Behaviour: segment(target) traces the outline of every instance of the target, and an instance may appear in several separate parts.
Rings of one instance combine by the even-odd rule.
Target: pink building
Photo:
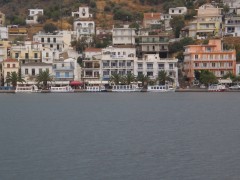
[[[220,39],[211,39],[213,40],[209,40],[209,43],[205,45],[189,45],[185,47],[184,58],[184,71],[186,76],[192,81],[194,80],[194,71],[197,70],[208,70],[212,72],[216,75],[216,77],[220,78],[222,77],[229,72],[232,72],[235,76],[236,72],[236,51],[234,50],[224,50],[222,47],[222,43]]]

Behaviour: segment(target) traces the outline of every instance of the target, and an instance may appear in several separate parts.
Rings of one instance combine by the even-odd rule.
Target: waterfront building
[[[52,64],[45,63],[39,62],[28,62],[30,63],[21,64],[21,70],[22,78],[24,78],[24,80],[25,80],[27,84],[36,84],[35,79],[36,81],[36,77],[40,72],[48,70],[50,75],[51,73],[52,75]]]
[[[44,14],[44,10],[42,9],[29,9],[29,14],[26,20],[26,24],[38,24],[38,17]]]
[[[219,8],[214,6],[210,4],[204,4],[197,9],[197,15],[195,20],[189,23],[189,35],[187,36],[199,39],[204,39],[210,36],[221,36],[222,34],[222,29],[221,31],[222,25],[222,17],[221,12],[222,8]]]
[[[178,69],[177,65],[178,59],[174,58],[160,58],[158,54],[146,54],[142,57],[144,58],[137,59],[134,63],[134,75],[138,76],[138,75],[142,74],[146,75],[151,79],[155,80],[158,76],[158,73],[161,71],[165,71],[174,81],[174,83],[177,87],[178,85]]]
[[[34,35],[33,37],[33,41],[36,43],[38,43],[40,48],[42,49],[47,48],[53,50],[51,51],[55,51],[62,52],[66,50],[70,47],[71,43],[72,32],[70,31],[58,31],[60,32],[48,33],[40,32]]]
[[[57,60],[54,60],[53,63],[53,71],[54,83],[60,85],[67,85],[72,81],[79,81],[80,79],[80,73],[79,75],[77,60],[72,58],[69,58],[65,59],[61,58]]]
[[[134,63],[134,62],[136,59],[136,51],[135,47],[131,46],[109,46],[109,47],[102,49],[102,56],[100,66],[100,75],[102,78],[102,80],[109,80],[111,76],[111,75],[115,74],[126,75],[129,73],[134,73],[134,67],[133,69]]]
[[[100,76],[100,65],[101,59],[102,49],[98,48],[87,48],[84,52],[83,58],[82,78],[84,82],[87,82],[98,81],[101,79]]]
[[[202,45],[189,45],[185,47],[184,58],[184,71],[186,76],[192,81],[194,80],[194,73],[197,69],[197,71],[204,70],[208,70],[212,72],[219,78],[223,77],[226,74],[230,72],[234,74],[235,76],[236,72],[236,51],[234,50],[227,50],[223,49],[221,40],[219,39],[211,39],[208,44]]]
[[[7,76],[11,74],[12,72],[16,72],[18,75],[19,71],[19,63],[16,59],[8,58],[4,60],[3,59],[2,66],[2,74],[4,82],[5,87],[7,85],[6,80]]]
[[[135,43],[135,36],[136,36],[135,32],[135,28],[130,28],[129,25],[125,25],[122,27],[113,27],[112,32],[112,44],[115,45],[134,45]]]

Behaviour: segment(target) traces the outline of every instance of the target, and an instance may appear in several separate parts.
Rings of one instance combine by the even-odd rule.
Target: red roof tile
[[[147,19],[160,19],[161,13],[144,13],[144,17],[145,21]]]
[[[3,61],[5,62],[19,62],[15,59],[8,58]]]

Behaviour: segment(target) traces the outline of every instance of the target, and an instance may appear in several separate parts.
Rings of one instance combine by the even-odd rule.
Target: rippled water
[[[239,93],[96,93],[62,94],[43,94],[0,94],[0,180],[114,180],[179,180],[200,180],[204,179],[219,180],[236,180],[240,179],[240,115],[239,106],[240,98]]]

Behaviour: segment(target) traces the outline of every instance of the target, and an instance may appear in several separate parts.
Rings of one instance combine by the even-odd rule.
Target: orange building
[[[194,71],[197,70],[208,70],[212,72],[216,75],[216,77],[220,78],[222,77],[229,72],[232,72],[235,76],[236,72],[236,51],[234,50],[224,50],[222,46],[222,43],[220,39],[211,39],[213,40],[209,40],[209,43],[205,45],[189,45],[185,47],[184,58],[184,71],[186,76],[192,81],[194,80]]]

